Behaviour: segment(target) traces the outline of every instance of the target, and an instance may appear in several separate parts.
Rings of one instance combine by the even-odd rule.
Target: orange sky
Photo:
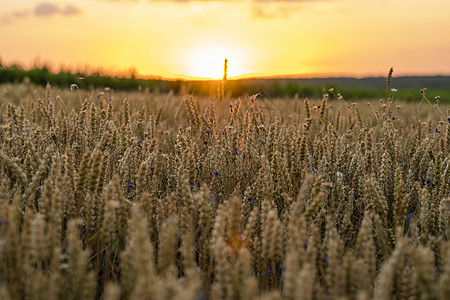
[[[298,74],[303,75],[341,75],[352,76],[385,75],[392,65],[397,75],[421,75],[450,74],[450,1],[446,0],[283,0],[223,0],[219,1],[161,0],[110,1],[106,0],[48,0],[42,1],[20,0],[1,0],[0,5],[0,57],[4,63],[19,62],[27,67],[32,66],[37,57],[57,67],[61,65],[77,69],[87,65],[115,71],[136,68],[140,75],[151,75],[167,77],[183,77],[221,78],[224,56],[229,59],[229,77],[255,75],[261,76]]]

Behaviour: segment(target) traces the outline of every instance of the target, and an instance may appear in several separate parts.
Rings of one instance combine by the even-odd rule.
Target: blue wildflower
[[[438,130],[438,126],[437,125],[435,131],[434,129],[435,134],[440,133],[439,128]]]
[[[232,151],[234,152],[232,153],[237,155],[238,153],[238,149],[236,148]]]
[[[450,124],[450,117],[448,117],[447,119],[447,123],[448,121]]]
[[[244,160],[246,157],[245,153],[243,153],[242,159]]]
[[[216,178],[220,177],[220,173],[216,170],[214,172],[215,179]]]
[[[324,266],[328,266],[328,258],[326,257],[324,257],[322,261],[322,263]]]
[[[99,93],[98,92],[97,96],[98,101],[102,95],[103,94]]]
[[[244,178],[248,177],[247,176],[246,172],[244,170],[243,172]]]
[[[198,185],[194,184],[190,186],[190,189],[193,189],[197,187],[197,186]]]
[[[210,135],[211,135],[211,133],[209,129],[208,128],[205,132],[205,134]]]
[[[411,223],[414,219],[415,215],[414,212],[412,212],[408,214],[407,217],[408,222]]]
[[[195,168],[197,172],[198,174],[199,172],[199,167],[197,165]]]
[[[283,271],[283,267],[281,266],[279,266],[278,270],[278,274],[281,275],[282,275]]]
[[[137,146],[140,148],[142,148],[142,141],[139,139],[137,139]]]
[[[320,111],[320,114],[323,115],[324,115],[324,111]]]
[[[432,185],[432,181],[428,179],[426,182],[427,187],[428,186],[431,186]]]
[[[253,204],[253,197],[248,197],[248,199],[247,200],[251,203],[249,204]]]
[[[131,190],[133,188],[133,184],[129,183],[127,187],[128,190]]]
[[[361,195],[358,193],[356,194],[355,195],[355,199],[360,199]]]
[[[113,99],[113,97],[109,97],[109,101],[112,101]]]

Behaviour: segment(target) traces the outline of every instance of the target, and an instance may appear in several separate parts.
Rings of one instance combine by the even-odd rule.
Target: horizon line
[[[213,78],[209,77],[193,76],[178,74],[171,76],[143,74],[139,74],[136,68],[134,74],[129,73],[129,71],[109,71],[104,69],[82,70],[56,70],[49,65],[35,66],[28,68],[24,67],[15,63],[10,64],[1,64],[0,68],[10,68],[15,67],[27,71],[44,68],[48,69],[51,73],[56,74],[63,72],[67,72],[71,74],[81,74],[87,76],[99,75],[105,77],[111,77],[127,79],[133,78],[143,80],[181,81],[216,81],[223,80],[220,78]],[[278,74],[274,74],[269,72],[265,73],[259,72],[261,73],[250,73],[228,77],[227,80],[237,80],[292,79],[311,79],[344,78],[354,79],[377,78],[384,78],[388,75],[378,72],[354,72],[328,72],[306,73]],[[404,72],[393,76],[394,78],[403,77],[450,77],[450,73],[430,73]]]

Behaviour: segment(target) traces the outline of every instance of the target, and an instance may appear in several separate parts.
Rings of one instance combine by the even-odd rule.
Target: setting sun
[[[187,65],[186,75],[193,78],[212,79],[218,79],[222,78],[223,74],[224,59],[227,58],[229,67],[228,70],[228,77],[237,77],[249,73],[245,68],[245,61],[243,52],[235,48],[227,46],[207,46],[199,48],[194,48],[186,55]]]

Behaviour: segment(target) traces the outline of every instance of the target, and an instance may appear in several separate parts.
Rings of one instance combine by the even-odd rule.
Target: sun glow
[[[224,65],[224,59],[228,58],[228,77],[239,77],[249,72],[245,70],[245,58],[244,51],[227,46],[206,46],[204,47],[192,49],[186,57],[188,64],[186,73],[189,77],[207,79],[220,79],[223,77]]]

